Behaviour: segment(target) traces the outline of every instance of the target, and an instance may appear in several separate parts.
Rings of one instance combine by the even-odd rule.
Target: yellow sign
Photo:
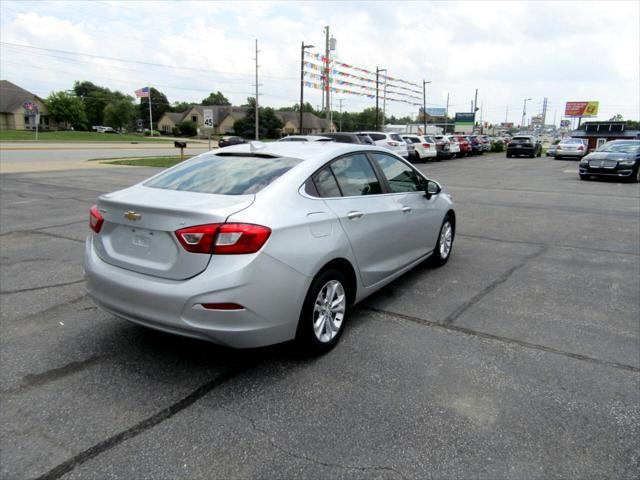
[[[567,102],[565,108],[565,116],[570,117],[595,117],[598,115],[599,103],[598,101],[587,101],[585,102]]]

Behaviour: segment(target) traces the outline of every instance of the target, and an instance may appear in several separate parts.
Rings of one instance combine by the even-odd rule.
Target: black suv
[[[321,136],[333,139],[335,142],[342,143],[363,144],[374,145],[373,140],[368,135],[364,134],[360,134],[344,132],[333,132],[331,133],[322,133]]]
[[[513,156],[520,156],[525,155],[532,158],[541,156],[542,150],[542,143],[534,136],[529,135],[525,136],[515,136],[507,146],[506,157],[510,158]]]

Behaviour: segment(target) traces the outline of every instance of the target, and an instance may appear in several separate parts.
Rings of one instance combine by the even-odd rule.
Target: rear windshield
[[[390,134],[389,136],[392,140],[400,142],[404,141],[403,140],[400,136],[401,135],[395,134]]]
[[[559,143],[566,144],[583,144],[583,141],[580,139],[570,138],[568,139],[564,139]]]
[[[299,137],[285,137],[281,139],[278,141],[285,142],[304,142],[308,141],[308,139]]]
[[[240,195],[257,193],[286,172],[301,162],[302,160],[284,157],[272,158],[233,156],[203,155],[188,161],[148,181],[144,185],[148,187],[201,193],[231,195]]]
[[[533,140],[529,137],[514,137],[512,141],[512,143],[531,143],[532,141]]]

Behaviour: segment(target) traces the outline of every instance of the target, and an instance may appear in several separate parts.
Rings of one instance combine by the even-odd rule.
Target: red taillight
[[[257,252],[264,244],[270,236],[271,230],[266,227],[252,224],[230,223],[232,224],[210,224],[190,227],[176,231],[175,233],[179,241],[185,250],[194,253],[217,254],[245,254]]]
[[[104,219],[100,212],[98,210],[96,205],[91,207],[90,211],[89,226],[95,233],[99,233],[101,229]]]
[[[206,224],[182,229],[175,232],[176,235],[183,248],[189,252],[196,253],[202,253],[209,254],[213,253],[214,240],[219,228],[221,224]]]
[[[430,148],[430,144],[426,143],[424,143],[422,144],[423,148],[428,149]]]
[[[584,146],[580,145],[582,146],[579,146],[577,150],[581,151],[584,150]]]

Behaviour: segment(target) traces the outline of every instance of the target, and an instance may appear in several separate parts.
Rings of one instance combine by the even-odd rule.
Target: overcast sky
[[[479,91],[478,106],[483,106],[483,120],[494,122],[510,121],[520,123],[524,98],[529,98],[528,115],[541,111],[544,96],[549,98],[547,122],[560,121],[566,101],[599,100],[601,121],[619,113],[629,119],[640,119],[640,2],[542,2],[280,2],[125,2],[105,1],[77,2],[0,1],[1,42],[0,76],[44,97],[54,90],[71,89],[74,80],[86,80],[131,94],[149,83],[165,93],[170,101],[199,101],[211,91],[220,90],[236,105],[253,95],[255,38],[259,41],[261,104],[279,107],[299,102],[300,41],[324,47],[323,27],[328,24],[337,41],[336,57],[346,63],[367,69],[386,68],[389,75],[419,84],[428,79],[427,106],[444,106],[449,92],[451,113],[469,111],[476,87]],[[376,105],[374,100],[341,93],[344,109],[352,111]],[[387,115],[417,115],[417,106],[387,102]],[[305,89],[305,99],[318,106],[321,102],[320,90]]]

